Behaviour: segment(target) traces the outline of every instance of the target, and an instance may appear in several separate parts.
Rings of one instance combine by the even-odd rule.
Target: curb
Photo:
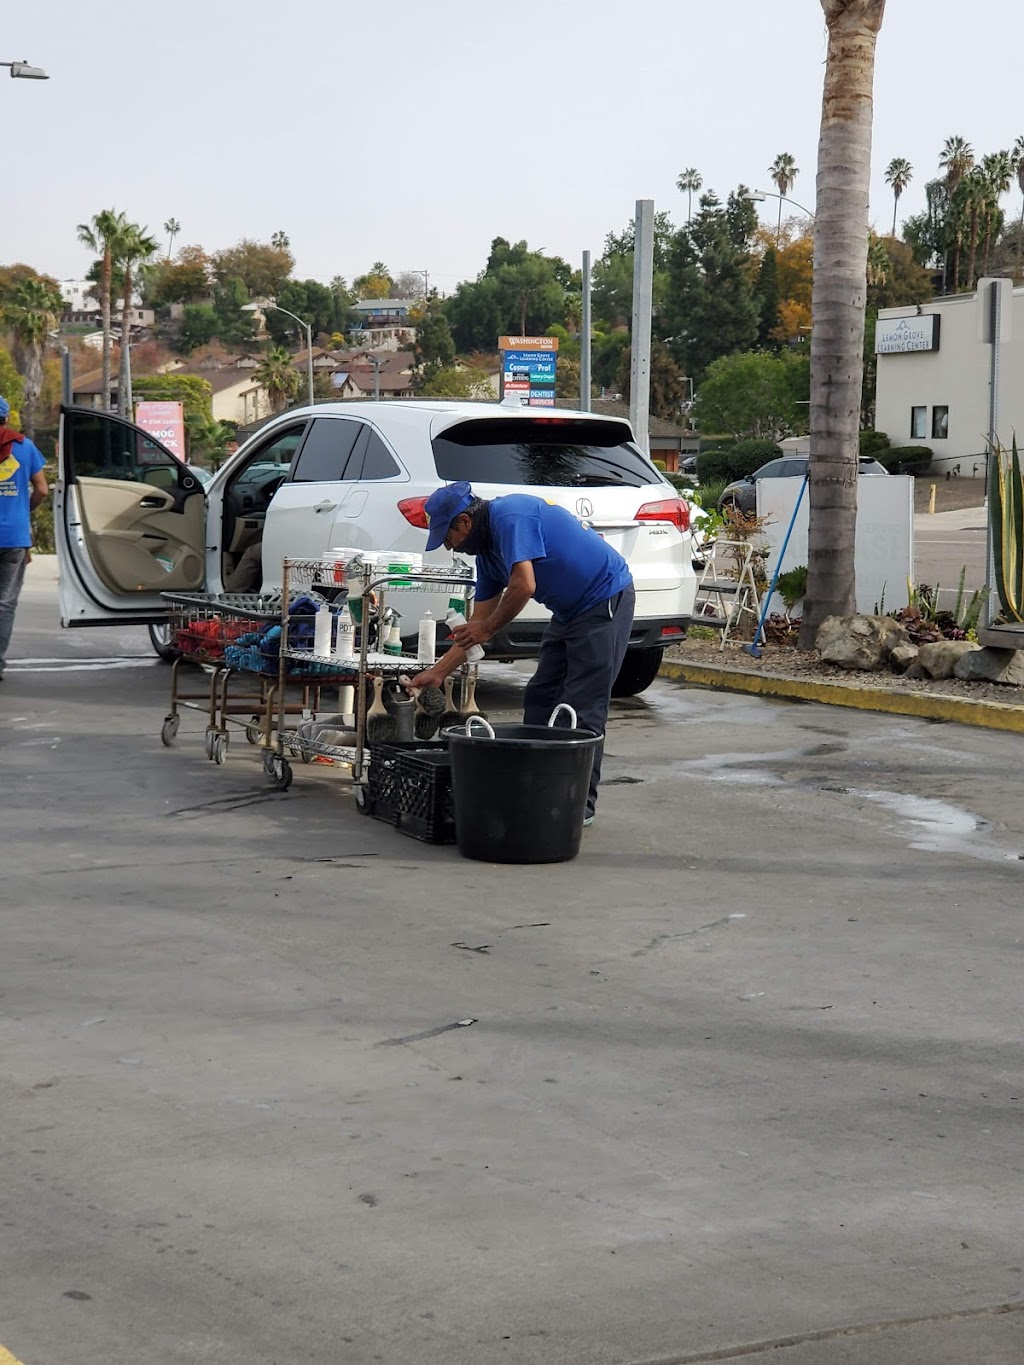
[[[740,669],[666,661],[659,668],[659,676],[707,688],[800,701],[810,701],[862,710],[958,723],[978,727],[1024,734],[1024,706],[986,701],[975,701],[924,692],[900,692],[880,687],[858,687],[840,683],[801,680]]]

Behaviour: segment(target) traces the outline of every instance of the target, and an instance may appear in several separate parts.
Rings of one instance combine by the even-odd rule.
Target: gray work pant
[[[0,675],[2,675],[6,664],[6,653],[13,628],[15,613],[24,578],[28,552],[25,548],[0,548]]]
[[[554,708],[565,701],[576,711],[580,726],[604,735],[612,688],[626,653],[635,607],[635,591],[632,585],[569,622],[549,622],[542,638],[537,670],[525,690],[524,723],[531,725],[546,724]],[[586,814],[593,815],[600,779],[603,746],[598,746],[594,759]]]

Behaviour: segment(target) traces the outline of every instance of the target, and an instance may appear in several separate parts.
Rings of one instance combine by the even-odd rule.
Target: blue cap
[[[430,551],[436,549],[443,544],[451,523],[458,515],[466,510],[474,499],[472,487],[468,481],[458,481],[437,489],[426,501],[424,508],[429,524],[429,530],[426,549]]]
[[[5,397],[0,396],[0,422],[6,419],[10,412],[10,405]]]

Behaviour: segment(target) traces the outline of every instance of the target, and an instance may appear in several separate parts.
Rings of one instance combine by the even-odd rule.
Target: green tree
[[[254,344],[254,314],[242,311],[243,305],[249,302],[249,293],[243,281],[237,277],[230,277],[215,284],[213,290],[213,305],[217,318],[217,335],[225,345],[249,348]]]
[[[119,408],[122,414],[130,418],[133,413],[132,379],[130,357],[131,316],[134,272],[158,250],[159,242],[148,234],[148,230],[136,224],[124,222],[116,240],[115,248],[118,265],[122,273],[121,349],[119,385]]]
[[[154,307],[166,306],[174,303],[193,303],[208,298],[210,291],[210,260],[202,247],[194,245],[181,248],[174,262],[165,262],[159,267],[147,297]]]
[[[78,240],[91,250],[100,254],[101,260],[99,299],[101,308],[102,352],[101,406],[104,411],[109,411],[111,404],[111,340],[112,276],[115,245],[125,223],[125,215],[112,209],[99,211],[90,222],[79,224],[77,228]]]
[[[562,322],[565,315],[565,293],[572,283],[572,272],[565,262],[530,250],[525,240],[510,246],[503,237],[493,241],[487,265],[476,281],[461,283],[443,306],[459,351],[493,351],[502,333],[541,335],[553,324]]]
[[[868,226],[865,212],[868,199],[873,108],[872,99],[876,39],[883,20],[885,0],[821,0],[828,32],[817,170],[818,194],[815,226],[811,392],[812,434],[809,482],[808,579],[800,638],[801,648],[812,648],[820,622],[828,615],[850,615],[855,609],[855,544],[860,404],[862,392]]]
[[[373,263],[368,272],[356,278],[353,282],[353,289],[358,299],[375,299],[391,297],[393,279],[384,262],[378,261]]]
[[[911,182],[913,177],[913,167],[907,158],[899,157],[891,160],[885,171],[885,180],[892,190],[894,199],[894,204],[891,236],[895,238],[896,234],[896,223],[899,199]]]
[[[292,363],[292,357],[285,348],[271,346],[263,355],[253,375],[267,392],[273,413],[280,413],[297,394],[301,378]]]
[[[0,342],[0,395],[6,398],[10,406],[12,413],[19,417],[23,399],[23,380],[7,347]]]
[[[694,192],[698,192],[702,187],[703,181],[702,177],[697,169],[691,167],[683,171],[677,179],[676,186],[679,191],[687,194],[688,207],[687,224],[692,220],[692,196]]]
[[[433,366],[439,369],[450,367],[454,362],[456,350],[448,320],[442,312],[434,311],[428,313],[418,325],[414,350],[415,363],[418,367]]]
[[[781,224],[783,203],[795,183],[799,170],[792,155],[784,152],[777,155],[772,164],[768,169],[771,178],[777,189],[779,196],[779,204],[777,228],[777,242],[781,235]]]
[[[774,247],[769,247],[763,254],[758,271],[755,292],[759,310],[759,320],[757,341],[761,347],[770,348],[775,345],[773,334],[780,324],[779,305],[780,301],[778,279],[777,254]]]
[[[181,402],[185,426],[187,451],[191,455],[194,449],[201,448],[204,433],[213,421],[212,410],[212,388],[208,381],[199,376],[178,374],[172,372],[160,375],[139,376],[134,381],[133,387],[136,398],[143,400]]]
[[[494,392],[485,377],[473,369],[448,367],[437,370],[424,384],[420,392],[420,397],[433,398],[444,398],[466,400],[494,400]]]
[[[681,419],[681,405],[685,392],[682,373],[664,344],[655,339],[651,346],[650,369],[650,393],[649,410],[651,414],[678,423]],[[630,396],[631,362],[631,349],[626,349],[621,354],[616,379],[618,389],[627,400]]]
[[[185,304],[181,328],[175,348],[183,355],[188,355],[194,350],[209,343],[218,335],[219,325],[219,317],[213,305],[205,304]]]
[[[701,432],[717,434],[729,433],[739,438],[763,438],[775,441],[792,434],[806,424],[806,406],[802,411],[798,405],[800,378],[792,361],[764,352],[749,352],[722,357],[712,362],[696,393],[692,414]]]
[[[58,289],[53,281],[38,278],[21,281],[2,305],[3,322],[10,328],[15,362],[23,380],[23,419],[25,432],[31,438],[35,436],[36,407],[43,385],[43,353],[48,334],[56,328],[63,306],[63,300]]]
[[[216,252],[211,258],[211,265],[215,281],[222,286],[234,278],[241,281],[250,298],[274,298],[294,268],[294,259],[288,248],[242,238],[234,247]]]

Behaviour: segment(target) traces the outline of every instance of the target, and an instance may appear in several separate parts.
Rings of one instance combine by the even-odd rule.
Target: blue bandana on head
[[[11,409],[9,403],[4,396],[0,396],[0,421],[6,421]]]

